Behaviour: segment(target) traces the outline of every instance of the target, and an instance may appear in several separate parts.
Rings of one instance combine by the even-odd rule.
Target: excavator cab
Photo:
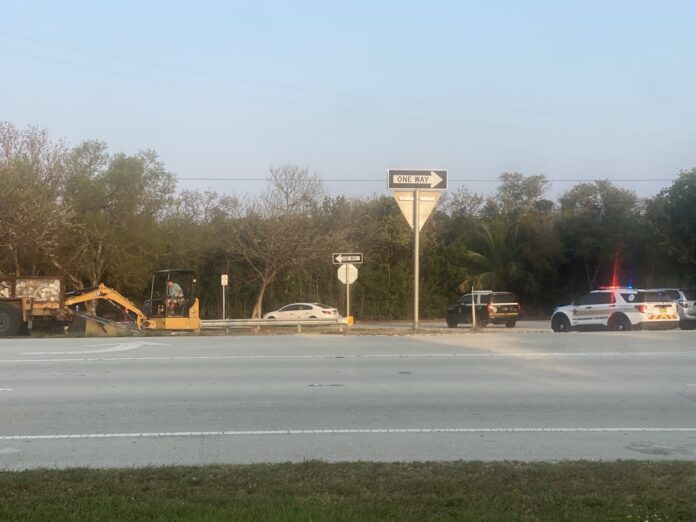
[[[147,317],[186,317],[195,300],[195,294],[196,276],[194,270],[184,269],[176,270],[161,270],[154,273],[152,279],[150,300],[145,303],[144,309]]]
[[[152,279],[150,299],[144,303],[143,311],[147,318],[144,327],[149,329],[164,330],[200,330],[199,309],[199,301],[195,296],[196,276],[195,271],[188,269],[171,269],[154,272]]]

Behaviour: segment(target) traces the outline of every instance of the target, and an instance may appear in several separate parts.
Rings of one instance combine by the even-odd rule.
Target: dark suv
[[[476,325],[482,327],[490,323],[495,324],[504,324],[509,328],[514,327],[519,317],[520,307],[514,294],[509,292],[496,292],[488,290],[484,291],[476,291],[463,295],[456,304],[448,306],[446,318],[448,327],[453,328],[462,323],[473,323],[472,302],[475,309]]]

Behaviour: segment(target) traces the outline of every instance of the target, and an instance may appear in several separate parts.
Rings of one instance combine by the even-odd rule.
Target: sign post
[[[346,315],[350,325],[350,285],[356,281],[358,277],[358,269],[352,264],[348,263],[344,263],[337,269],[337,275],[339,280],[346,285]]]
[[[419,326],[419,257],[420,253],[419,238],[419,232],[437,203],[442,191],[447,189],[448,170],[416,170],[394,169],[388,171],[388,188],[393,190],[393,196],[414,232],[414,314],[413,329],[417,330]]]
[[[228,276],[227,274],[223,274],[221,275],[222,297],[222,319],[226,319],[225,308],[226,302],[225,296],[226,292],[226,288],[228,285]]]

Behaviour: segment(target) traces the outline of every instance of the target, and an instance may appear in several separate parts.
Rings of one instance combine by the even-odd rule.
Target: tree
[[[649,203],[647,211],[647,220],[652,231],[657,235],[662,252],[666,253],[677,265],[677,270],[681,272],[680,281],[674,281],[678,284],[696,284],[696,237],[696,167],[688,171],[681,171],[678,177],[669,188],[664,189]]]
[[[122,291],[142,293],[164,245],[163,238],[158,222],[172,201],[175,185],[175,177],[167,171],[153,151],[142,151],[136,157],[123,154],[109,155],[103,142],[87,142],[74,149],[67,162],[65,201],[75,212],[76,232],[64,238],[60,266],[77,287],[93,286],[107,280]]]
[[[593,290],[602,280],[607,283],[624,278],[623,285],[634,278],[636,270],[630,269],[627,275],[615,273],[615,268],[621,272],[622,259],[632,259],[635,248],[640,243],[641,227],[641,216],[638,208],[636,194],[632,191],[619,188],[606,180],[599,180],[592,183],[582,183],[573,187],[560,197],[561,213],[557,223],[558,234],[563,244],[567,261],[563,271],[572,289],[578,290],[579,280],[585,279],[584,290]]]
[[[325,192],[322,180],[316,174],[309,174],[308,170],[294,165],[286,165],[270,170],[269,188],[257,198],[249,200],[242,209],[243,213],[233,221],[234,230],[229,247],[230,254],[240,256],[253,272],[253,278],[260,282],[251,318],[259,318],[262,313],[264,297],[267,289],[281,274],[288,273],[327,255],[333,245],[346,235],[344,225],[331,221],[321,221],[321,205]]]
[[[523,291],[530,294],[536,291],[537,283],[533,275],[526,267],[523,255],[525,244],[520,238],[518,227],[506,220],[498,218],[481,225],[478,235],[479,240],[475,250],[468,250],[464,256],[466,264],[465,269],[468,275],[459,287],[462,292],[468,291],[472,286],[476,289],[505,290]]]
[[[50,270],[50,261],[59,247],[59,238],[62,232],[70,229],[70,209],[62,204],[62,187],[66,146],[63,142],[52,143],[46,132],[32,127],[22,132],[9,123],[0,123],[0,273],[4,271],[16,274],[36,274]]]
[[[548,181],[544,175],[526,176],[517,172],[506,172],[499,175],[499,183],[495,196],[487,200],[486,207],[486,214],[490,216],[500,214],[510,216],[514,219],[534,209],[548,210],[552,203],[542,198],[548,188]]]

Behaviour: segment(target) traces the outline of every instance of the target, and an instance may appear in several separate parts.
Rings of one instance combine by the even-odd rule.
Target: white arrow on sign
[[[435,172],[431,171],[429,178],[429,187],[432,188],[444,181],[444,178],[439,175]]]

